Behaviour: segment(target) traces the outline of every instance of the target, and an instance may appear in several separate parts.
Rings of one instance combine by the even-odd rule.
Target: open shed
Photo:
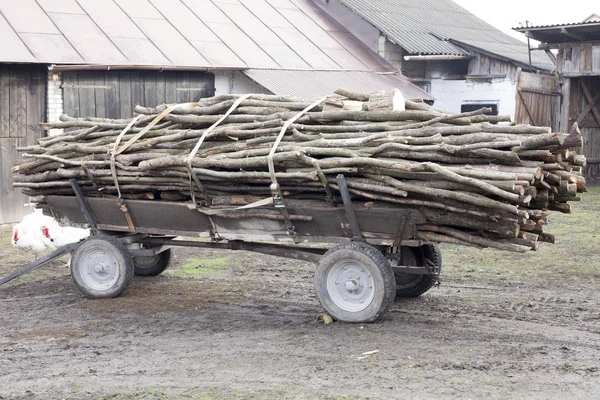
[[[591,181],[600,182],[600,21],[591,20],[587,22],[556,25],[515,28],[515,30],[523,33],[530,38],[540,41],[540,50],[557,52],[554,61],[556,65],[556,71],[559,79],[562,98],[559,117],[561,130],[568,131],[575,122],[579,125],[584,139],[583,153],[587,158],[587,165],[584,170],[584,176]]]

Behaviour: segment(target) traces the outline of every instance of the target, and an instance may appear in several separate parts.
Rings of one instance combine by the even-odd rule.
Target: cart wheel
[[[431,275],[424,275],[400,273],[395,273],[396,285],[396,297],[406,298],[413,297],[418,297],[430,290],[435,285],[435,277]],[[431,261],[439,270],[442,265],[441,251],[438,245],[434,244],[425,244],[419,248],[405,247],[401,247],[401,254],[400,265],[411,266],[427,265],[427,260]]]
[[[118,296],[129,286],[134,274],[134,266],[132,258],[126,246],[118,240],[109,236],[99,235],[87,239],[74,251],[71,263],[71,275],[76,285],[85,296],[92,299],[101,298],[113,298]]]
[[[359,242],[349,242],[336,245],[324,254],[316,270],[315,281],[317,294],[321,303],[327,312],[336,319],[341,321],[358,323],[375,321],[385,313],[393,301],[396,287],[393,271],[388,261],[382,253],[372,246]]]
[[[134,272],[135,276],[156,276],[160,274],[167,269],[170,264],[172,255],[171,249],[168,249],[154,256],[141,256],[133,257],[134,267]]]

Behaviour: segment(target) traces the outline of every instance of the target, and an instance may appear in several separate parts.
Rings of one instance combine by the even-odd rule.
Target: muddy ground
[[[0,288],[0,399],[158,399],[169,398],[204,399],[268,399],[519,398],[599,398],[600,388],[600,188],[593,188],[571,215],[553,215],[547,230],[560,238],[555,245],[544,244],[539,252],[525,255],[444,245],[443,284],[419,299],[396,301],[384,320],[376,324],[318,324],[314,318],[322,310],[312,288],[313,266],[308,263],[241,252],[177,249],[173,267],[157,278],[136,278],[123,296],[110,300],[87,300],[77,291],[66,268],[57,263]],[[34,258],[15,250],[9,244],[10,230],[0,229],[0,277]]]

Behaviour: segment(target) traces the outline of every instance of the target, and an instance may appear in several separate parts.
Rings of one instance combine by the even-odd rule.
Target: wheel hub
[[[96,264],[96,267],[95,265],[94,269],[97,274],[106,274],[106,267],[102,264]]]
[[[335,264],[330,270],[327,277],[327,282],[328,292],[334,303],[345,311],[354,312],[361,311],[367,308],[371,303],[374,297],[375,292],[373,288],[373,279],[370,272],[361,265],[355,261],[347,260]]]
[[[360,288],[359,283],[357,279],[349,279],[345,284],[345,289],[349,292],[357,292],[359,289]]]
[[[119,279],[119,270],[118,261],[115,255],[106,251],[102,248],[90,248],[82,255],[81,270],[80,274],[82,280],[91,288],[98,291],[107,290],[113,287]]]

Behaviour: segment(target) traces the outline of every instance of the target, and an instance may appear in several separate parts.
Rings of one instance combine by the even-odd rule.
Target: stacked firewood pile
[[[136,109],[137,118],[129,120],[61,117],[61,122],[41,124],[44,129],[66,129],[64,134],[40,139],[38,145],[21,148],[23,159],[13,168],[14,186],[22,189],[43,207],[45,195],[73,194],[68,179],[75,178],[86,195],[160,201],[192,201],[201,206],[223,206],[250,203],[276,192],[286,201],[297,205],[307,201],[339,202],[336,175],[343,174],[357,207],[384,203],[390,206],[408,206],[421,210],[429,222],[418,226],[420,239],[441,242],[461,243],[521,252],[536,248],[539,241],[553,242],[555,237],[542,231],[551,210],[571,213],[570,201],[580,200],[576,193],[585,192],[585,180],[579,175],[586,159],[571,150],[581,145],[581,136],[576,126],[569,134],[551,132],[549,128],[511,124],[509,117],[485,115],[486,109],[460,114],[439,111],[422,102],[404,100],[399,92],[353,93],[339,89],[336,94],[316,101],[276,95],[228,95],[202,99],[197,103]]]

